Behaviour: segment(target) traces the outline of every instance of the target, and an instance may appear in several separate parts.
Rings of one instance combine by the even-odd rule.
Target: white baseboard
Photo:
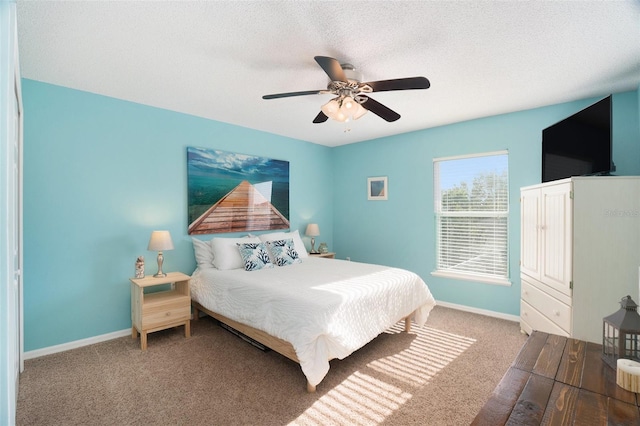
[[[520,317],[515,315],[508,314],[487,310],[461,305],[451,303],[442,301],[436,301],[437,305],[453,309],[474,313],[491,317],[507,320],[515,322],[520,322]]]
[[[23,354],[23,358],[26,360],[61,352],[93,344],[131,335],[131,328],[101,335],[57,345],[52,346],[26,352]]]
[[[61,352],[81,347],[114,339],[131,335],[131,329],[127,329],[88,338],[53,346],[30,351],[24,353],[24,359],[26,360]],[[449,308],[483,315],[516,322],[520,322],[520,317],[513,315],[461,305],[451,303],[442,301],[436,301],[438,305]]]

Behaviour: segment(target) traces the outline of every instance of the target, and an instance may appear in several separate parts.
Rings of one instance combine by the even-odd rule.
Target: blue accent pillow
[[[267,244],[273,258],[274,263],[278,266],[285,266],[302,262],[297,251],[296,251],[293,239],[284,239],[280,240],[267,241]]]
[[[245,271],[254,271],[274,267],[273,263],[271,262],[268,250],[264,243],[236,243],[239,249],[242,259]]]

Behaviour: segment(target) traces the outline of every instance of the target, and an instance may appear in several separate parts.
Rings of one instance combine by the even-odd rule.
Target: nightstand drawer
[[[145,303],[143,307],[142,328],[148,330],[178,321],[184,321],[190,319],[191,312],[190,305],[190,298],[185,296],[177,296],[171,292],[164,292],[145,295]]]
[[[561,329],[566,333],[570,333],[571,329],[571,307],[554,298],[526,281],[522,279],[521,283],[522,299],[546,317],[551,322]],[[550,332],[558,334],[555,330]]]
[[[190,307],[185,307],[183,308],[178,308],[170,310],[164,310],[156,312],[151,312],[144,316],[142,328],[145,330],[151,331],[157,327],[161,327],[176,322],[183,322],[186,320],[190,320]]]

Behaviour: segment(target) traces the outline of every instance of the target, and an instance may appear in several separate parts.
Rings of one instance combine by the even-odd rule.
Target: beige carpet
[[[401,333],[401,322],[346,359],[331,361],[331,370],[313,395],[305,392],[306,381],[298,365],[272,351],[262,352],[220,327],[209,317],[192,323],[192,337],[185,340],[182,327],[150,334],[148,351],[142,352],[137,341],[127,337],[26,361],[24,372],[21,376],[17,412],[17,425],[397,425],[462,425],[470,423],[492,392],[526,340],[516,323],[436,306],[424,328],[414,327],[411,334]]]

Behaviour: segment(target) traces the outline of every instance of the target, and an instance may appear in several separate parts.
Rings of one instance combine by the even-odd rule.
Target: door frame
[[[24,370],[24,323],[23,300],[23,273],[24,269],[23,264],[23,137],[24,133],[23,128],[23,105],[21,87],[21,82],[17,41],[17,26],[15,38],[16,42],[14,61],[14,88],[17,107],[17,133],[16,137],[17,161],[17,175],[16,190],[17,204],[17,243],[18,247],[17,254],[18,257],[17,262],[18,271],[15,271],[18,282],[17,288],[18,292],[18,331],[19,348],[18,352],[19,360],[19,371],[21,374]]]

